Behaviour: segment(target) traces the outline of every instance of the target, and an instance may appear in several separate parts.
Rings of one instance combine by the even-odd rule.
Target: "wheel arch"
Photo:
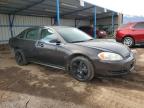
[[[74,54],[73,54],[68,57],[67,66],[67,70],[69,70],[70,62],[73,58],[80,56],[81,56],[87,59],[92,63],[92,64],[94,68],[94,65],[91,59],[89,59],[91,58],[86,55],[80,53],[76,53]]]

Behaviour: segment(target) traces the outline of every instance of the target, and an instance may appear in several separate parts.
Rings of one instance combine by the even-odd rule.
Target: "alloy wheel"
[[[88,68],[86,64],[85,65],[84,61],[80,60],[77,60],[73,62],[72,65],[72,71],[73,71],[75,76],[79,79],[85,79],[87,77],[88,73]]]
[[[134,42],[132,38],[130,37],[125,37],[123,41],[123,45],[124,44],[130,47],[132,46]]]
[[[23,62],[23,58],[21,54],[18,52],[17,51],[16,55],[15,55],[18,63],[22,63]]]

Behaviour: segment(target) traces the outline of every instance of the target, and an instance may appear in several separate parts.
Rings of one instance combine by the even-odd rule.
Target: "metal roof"
[[[56,0],[0,0],[0,13],[3,14],[11,14],[22,15],[39,16],[51,17],[55,17],[56,13]],[[61,18],[79,19],[84,18],[92,18],[93,14],[93,5],[85,3],[85,5],[84,7],[80,6],[80,1],[78,0],[60,0],[60,14]],[[106,14],[104,11],[104,8],[98,7],[97,8],[97,14],[99,14],[97,18],[99,17],[106,16],[104,15],[110,16],[112,12],[109,9]]]

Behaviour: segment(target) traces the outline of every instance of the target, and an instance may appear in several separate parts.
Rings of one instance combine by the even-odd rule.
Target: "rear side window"
[[[20,33],[17,37],[23,39],[25,36],[26,30],[24,30],[24,31]]]
[[[35,40],[39,39],[38,38],[38,30],[40,29],[32,29],[27,32],[26,39]]]
[[[137,23],[134,27],[134,28],[139,29],[144,29],[144,23]]]

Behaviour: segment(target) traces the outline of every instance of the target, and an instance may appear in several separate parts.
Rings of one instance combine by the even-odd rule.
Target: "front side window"
[[[37,38],[38,36],[38,29],[32,29],[28,31],[26,37],[26,39],[35,40],[39,39]]]
[[[144,23],[137,23],[134,28],[139,29],[144,29]]]
[[[54,30],[48,29],[43,29],[41,32],[41,41],[45,42],[46,43],[54,43],[55,40],[57,40],[57,36],[56,35],[53,31]]]

